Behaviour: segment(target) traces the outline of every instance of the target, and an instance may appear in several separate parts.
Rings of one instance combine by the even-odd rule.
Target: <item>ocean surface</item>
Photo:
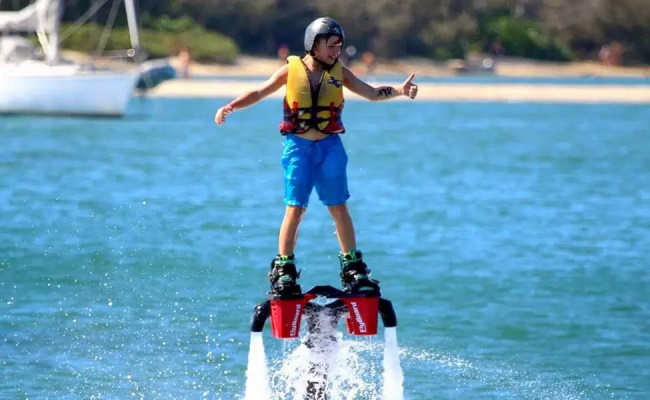
[[[430,102],[417,100],[376,103],[353,101],[346,102],[344,142],[349,154],[350,209],[355,222],[360,249],[398,315],[398,336],[406,399],[649,399],[650,391],[650,108],[646,105],[610,105]],[[227,99],[134,99],[125,119],[0,117],[0,399],[239,399],[243,396],[249,339],[249,320],[254,306],[265,299],[268,266],[277,249],[277,233],[284,210],[280,155],[283,142],[276,129],[282,112],[279,100],[268,100],[230,116],[225,126],[215,126],[212,115]],[[300,232],[297,255],[305,289],[318,284],[339,285],[336,237],[329,214],[314,195]],[[296,344],[272,339],[268,322],[264,338],[271,368],[277,367]],[[382,328],[376,338],[344,337],[365,347],[362,357],[381,366]],[[381,368],[359,370],[369,382],[381,378]]]

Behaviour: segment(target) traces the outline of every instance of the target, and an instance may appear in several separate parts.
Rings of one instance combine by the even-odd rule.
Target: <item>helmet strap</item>
[[[338,61],[338,57],[332,65],[323,62],[316,57],[314,51],[312,50],[308,53],[310,56],[319,67],[329,72]]]

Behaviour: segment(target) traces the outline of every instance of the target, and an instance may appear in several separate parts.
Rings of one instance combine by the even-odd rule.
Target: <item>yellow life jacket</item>
[[[323,71],[319,87],[312,89],[306,67],[299,56],[291,56],[286,59],[289,66],[284,103],[284,119],[280,125],[280,131],[284,134],[299,134],[307,132],[312,127],[326,134],[337,134],[346,132],[340,117],[344,106],[343,89],[343,70],[341,64],[337,61],[329,71]]]

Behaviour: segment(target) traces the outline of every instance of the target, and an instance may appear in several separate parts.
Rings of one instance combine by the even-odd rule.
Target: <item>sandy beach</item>
[[[411,72],[416,74],[415,82],[419,84],[419,99],[447,101],[552,102],[611,103],[650,103],[650,84],[599,85],[595,84],[549,84],[497,83],[487,84],[457,83],[451,84],[418,82],[418,77],[454,77],[455,73],[450,63],[438,63],[422,59],[409,59],[376,64],[374,75],[408,76]],[[240,56],[236,65],[215,65],[192,63],[190,70],[191,76],[198,79],[176,79],[164,82],[146,94],[155,97],[218,97],[233,98],[248,90],[256,89],[262,81],[283,64],[278,59],[246,56]],[[590,61],[566,63],[558,63],[519,59],[504,59],[497,62],[494,76],[505,77],[529,77],[594,78],[603,77],[636,78],[650,81],[650,66],[626,67],[604,65]],[[66,57],[80,61],[89,61],[88,55],[66,51]],[[352,63],[349,67],[363,79],[368,79],[362,65]],[[115,67],[114,62],[93,58],[95,64]],[[375,86],[387,83],[370,78],[369,82]],[[178,61],[174,56],[168,59],[173,66],[178,67]],[[227,77],[227,80],[205,79],[207,77]],[[283,91],[279,90],[272,96],[283,97]],[[347,92],[348,98],[356,98],[354,94]]]
[[[650,103],[650,85],[531,84],[511,83],[481,84],[462,84],[420,83],[418,99],[453,101],[549,102],[622,103]],[[246,91],[256,89],[266,76],[270,76],[281,64],[278,60],[249,57],[241,57],[237,66],[192,64],[190,72],[195,77],[216,76],[227,76],[229,80],[189,79],[178,79],[167,81],[150,91],[149,95],[159,97],[220,97],[233,98]],[[513,77],[626,77],[650,79],[650,68],[642,67],[621,67],[607,66],[592,62],[568,63],[544,63],[522,60],[498,63],[495,76]],[[405,79],[409,72],[421,77],[454,76],[454,71],[442,65],[420,60],[410,60],[378,64],[375,70],[375,75],[403,75]],[[350,68],[363,78],[364,71],[360,66],[352,64]],[[375,86],[388,84],[374,79],[370,82]],[[283,91],[279,90],[272,96],[277,97],[283,96]],[[356,98],[354,94],[347,92],[348,98]],[[252,76],[260,79],[251,80]],[[240,80],[236,77],[247,78]],[[176,61],[171,59],[172,64]]]
[[[644,77],[650,79],[650,66],[625,67],[605,65],[592,61],[586,61],[566,63],[550,62],[522,59],[503,59],[496,62],[496,74],[500,76],[521,77],[583,77],[587,76],[602,77]],[[238,76],[269,76],[282,64],[278,59],[246,56],[240,56],[236,65],[215,65],[196,63],[191,64],[191,73],[195,76],[217,75]],[[377,75],[401,75],[407,76],[411,73],[423,76],[453,76],[455,71],[449,66],[455,64],[454,60],[447,62],[434,62],[430,60],[413,58],[398,60],[391,62],[378,62],[374,70]],[[362,65],[357,62],[349,66],[356,74],[363,75],[365,71]],[[177,66],[179,61],[173,57],[169,59],[171,64]]]
[[[458,101],[549,102],[626,103],[650,103],[650,86],[610,85],[605,86],[599,85],[524,84],[455,84],[451,85],[437,84],[419,84],[419,90],[418,99]],[[149,95],[159,97],[220,97],[233,98],[248,90],[253,90],[259,86],[260,82],[246,81],[217,81],[183,80],[177,79],[165,82],[151,91]],[[283,91],[279,90],[270,97],[280,97],[284,95]],[[346,97],[351,98],[359,97],[346,90]],[[401,97],[397,99],[408,101],[407,97]],[[381,81],[377,82],[376,86],[382,85]]]

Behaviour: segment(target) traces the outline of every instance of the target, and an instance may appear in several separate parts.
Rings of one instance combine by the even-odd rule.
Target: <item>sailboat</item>
[[[63,5],[61,0],[38,0],[20,11],[0,12],[0,33],[36,32],[44,57],[36,57],[34,49],[30,49],[31,42],[19,36],[0,36],[0,114],[42,114],[119,117],[124,115],[140,75],[136,68],[124,71],[98,68],[91,65],[68,62],[61,59],[59,44],[59,31]],[[131,42],[130,54],[138,54],[140,49],[134,0],[124,0]]]

